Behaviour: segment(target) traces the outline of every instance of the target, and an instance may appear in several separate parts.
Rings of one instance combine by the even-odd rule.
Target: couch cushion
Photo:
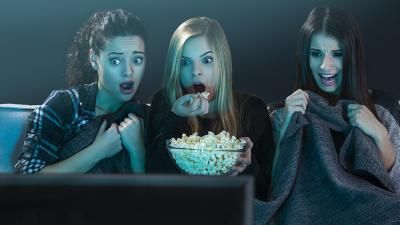
[[[25,128],[28,116],[33,110],[37,106],[33,105],[5,104],[0,104],[0,173],[10,173],[14,172],[14,165],[22,149],[24,138],[25,140]]]

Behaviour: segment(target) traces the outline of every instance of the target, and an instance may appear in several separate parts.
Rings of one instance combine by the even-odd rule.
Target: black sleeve
[[[171,112],[170,107],[166,103],[161,91],[154,96],[151,106],[149,124],[148,138],[146,161],[146,170],[150,173],[162,173],[175,174],[180,173],[180,171],[171,158],[166,147],[166,139],[181,137],[182,133],[188,133],[188,126],[186,118],[178,116]]]
[[[261,200],[266,200],[269,190],[271,175],[273,157],[275,148],[272,133],[272,126],[269,117],[266,105],[265,105],[264,101],[257,97],[253,96],[245,100],[243,105],[244,117],[242,122],[245,126],[243,135],[248,137],[253,141],[252,156],[252,162],[242,174],[250,174],[255,175],[256,197]]]

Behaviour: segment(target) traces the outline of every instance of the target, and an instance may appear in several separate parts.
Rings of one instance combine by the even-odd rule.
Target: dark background
[[[140,95],[141,100],[149,101],[152,95],[161,85],[165,57],[171,35],[177,26],[186,19],[196,16],[207,16],[218,20],[222,25],[227,35],[233,57],[234,77],[234,84],[237,89],[256,94],[268,102],[283,98],[292,92],[295,73],[295,50],[298,31],[312,8],[319,5],[327,5],[345,9],[355,16],[360,25],[366,46],[368,79],[370,87],[388,91],[396,96],[400,96],[399,60],[400,48],[400,1],[392,0],[331,0],[325,1],[309,0],[305,1],[287,0],[124,0],[63,1],[49,0],[22,1],[18,0],[3,1],[0,4],[0,103],[39,104],[48,96],[51,90],[65,88],[65,72],[66,52],[74,34],[86,19],[96,11],[119,8],[127,9],[141,17],[149,33],[147,49],[147,68]]]

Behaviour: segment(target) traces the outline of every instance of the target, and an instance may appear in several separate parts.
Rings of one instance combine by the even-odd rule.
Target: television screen
[[[150,224],[221,225],[225,224],[234,225],[245,225],[253,223],[253,178],[245,176],[233,177],[218,177],[163,175],[89,175],[5,175],[0,175],[0,218],[1,224],[47,224],[58,225],[69,224],[73,225],[86,224],[106,225]]]

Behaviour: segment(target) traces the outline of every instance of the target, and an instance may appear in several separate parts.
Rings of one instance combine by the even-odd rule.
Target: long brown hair
[[[376,111],[369,94],[366,76],[366,68],[364,50],[361,34],[357,24],[352,16],[341,10],[328,7],[315,7],[310,13],[299,33],[297,51],[297,68],[296,89],[302,89],[324,94],[315,82],[312,75],[309,64],[310,46],[310,42],[313,34],[321,32],[334,37],[343,45],[344,54],[343,55],[343,77],[339,99],[349,99],[357,101],[358,103],[367,106],[376,116]]]
[[[164,80],[163,86],[165,98],[171,108],[175,101],[184,94],[180,81],[181,69],[181,62],[182,52],[184,45],[188,39],[193,37],[204,36],[210,44],[211,48],[215,55],[215,68],[216,82],[215,99],[217,107],[217,118],[216,131],[226,130],[231,134],[236,136],[239,132],[239,115],[232,88],[232,67],[231,56],[227,40],[221,25],[215,20],[205,17],[197,17],[186,20],[178,27],[173,34],[170,42],[165,65]],[[188,120],[192,132],[198,131],[199,126],[197,117],[189,117]]]

